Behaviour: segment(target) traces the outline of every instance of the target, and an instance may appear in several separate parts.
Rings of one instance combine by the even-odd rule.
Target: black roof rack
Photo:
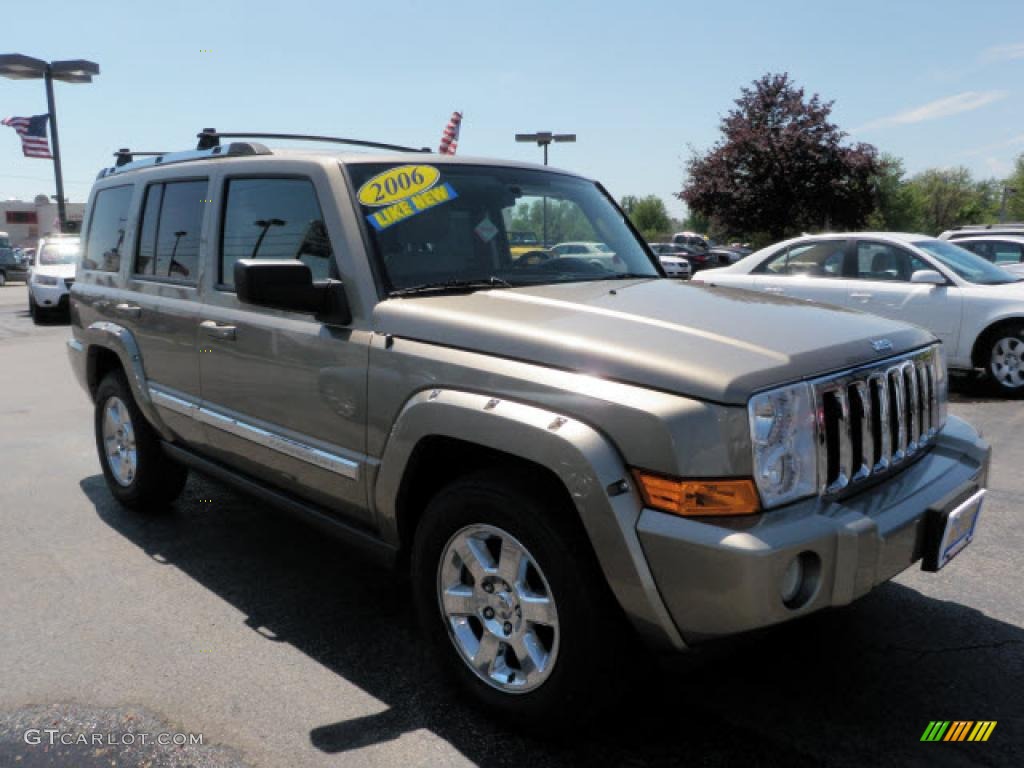
[[[363,147],[403,152],[428,153],[432,151],[428,147],[416,148],[385,143],[337,137],[283,133],[247,132],[220,132],[212,128],[206,128],[196,135],[198,139],[197,150],[204,150],[219,146],[221,138],[285,139],[337,143]]]
[[[115,166],[120,167],[129,163],[133,162],[136,157],[162,156],[170,153],[164,152],[133,151],[128,148],[120,148],[114,154],[116,159]]]

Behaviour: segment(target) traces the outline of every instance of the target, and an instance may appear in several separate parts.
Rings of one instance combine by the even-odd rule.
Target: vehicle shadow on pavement
[[[974,403],[1003,402],[1006,398],[994,392],[993,386],[987,377],[974,375],[952,375],[949,380],[949,398],[951,403]]]
[[[287,643],[389,706],[382,714],[309,726],[311,745],[326,753],[341,753],[396,739],[415,730],[428,729],[476,764],[545,766],[566,765],[664,766],[677,764],[813,766],[1020,765],[1024,720],[1019,687],[1024,675],[1024,631],[957,603],[932,599],[899,584],[886,584],[853,605],[783,626],[710,645],[692,653],[655,659],[656,674],[636,679],[632,694],[601,722],[542,741],[495,722],[468,706],[451,684],[437,673],[418,639],[407,577],[366,564],[353,550],[254,502],[215,481],[193,475],[173,514],[159,517],[138,516],[115,504],[99,474],[80,481],[101,520],[160,562],[174,566],[245,614],[247,624],[270,640]],[[921,743],[920,738],[930,720],[998,720],[988,743]],[[597,675],[616,675],[622,665],[611,657]]]

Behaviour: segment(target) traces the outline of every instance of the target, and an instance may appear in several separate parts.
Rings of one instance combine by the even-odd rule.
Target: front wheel
[[[1,287],[5,286],[6,282],[6,276],[4,272],[0,271],[0,287]]]
[[[460,480],[445,488],[429,504],[418,526],[413,547],[413,588],[423,631],[443,663],[472,698],[491,712],[539,727],[562,720],[568,715],[585,717],[608,700],[622,672],[626,640],[621,613],[605,583],[580,525],[570,517],[576,511],[554,495],[523,491],[538,484],[489,473]]]
[[[159,438],[137,406],[123,373],[116,371],[107,375],[96,389],[94,421],[96,444],[106,483],[113,496],[126,507],[143,512],[155,512],[163,510],[180,495],[187,479],[187,469],[166,456],[161,448]]]
[[[987,348],[987,371],[996,390],[1002,395],[1008,397],[1024,397],[1024,323],[1017,323],[1005,327],[991,334]]]

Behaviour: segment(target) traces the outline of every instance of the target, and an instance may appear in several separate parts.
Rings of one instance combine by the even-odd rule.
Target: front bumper
[[[847,604],[922,559],[926,510],[944,501],[959,497],[985,485],[991,449],[969,424],[952,416],[925,456],[898,474],[845,500],[827,502],[814,498],[764,513],[748,524],[738,517],[731,527],[709,524],[645,509],[638,520],[638,534],[659,591],[682,636],[689,643],[771,625],[827,607]],[[779,590],[783,576],[794,558],[807,551],[820,562],[813,593],[797,608],[786,607]]]
[[[29,281],[28,288],[37,306],[43,309],[67,309],[69,300],[69,290],[62,279],[57,285],[53,286],[41,284]]]

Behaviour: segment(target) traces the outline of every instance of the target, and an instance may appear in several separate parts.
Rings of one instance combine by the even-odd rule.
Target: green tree
[[[867,225],[870,230],[884,231],[917,232],[922,228],[921,198],[916,193],[906,178],[902,160],[892,155],[885,154],[880,158],[878,171],[872,180],[875,202],[875,209],[868,218]]]
[[[654,194],[641,198],[629,196],[623,199],[623,208],[636,228],[646,240],[651,240],[668,234],[671,227],[671,220],[666,206],[663,200]],[[624,205],[628,200],[629,206]]]
[[[952,227],[963,224],[994,222],[998,206],[997,182],[987,181],[975,182],[967,168],[961,166],[947,169],[929,169],[914,176],[910,181],[910,190],[916,196],[921,215],[919,230],[934,235]]]
[[[1024,153],[1017,157],[1014,171],[1004,182],[1005,186],[1009,188],[1006,193],[1005,220],[1019,222],[1024,221]],[[1001,199],[1002,193],[1002,188],[999,192]]]

